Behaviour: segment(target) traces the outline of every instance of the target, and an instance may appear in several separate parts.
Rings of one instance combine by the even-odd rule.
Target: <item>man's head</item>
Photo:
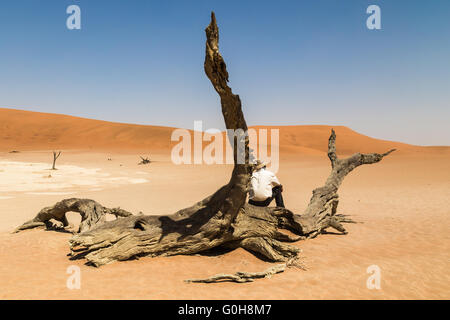
[[[266,163],[265,165],[262,161],[259,160],[256,160],[255,165],[255,169],[253,170],[257,171],[261,169],[266,167]]]

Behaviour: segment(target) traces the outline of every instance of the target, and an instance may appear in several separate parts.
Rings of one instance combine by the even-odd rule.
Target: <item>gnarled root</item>
[[[234,274],[219,274],[203,279],[188,279],[184,282],[191,283],[210,283],[227,282],[225,281],[240,283],[253,282],[255,279],[268,278],[276,274],[284,272],[288,267],[295,266],[304,269],[300,264],[296,263],[297,258],[293,258],[283,264],[280,264],[270,267],[264,271],[260,272],[237,272]]]
[[[20,226],[13,231],[13,233],[28,229],[39,227],[46,227],[50,229],[54,228],[54,224],[52,220],[60,222],[64,228],[69,225],[66,216],[66,212],[76,212],[81,214],[81,221],[78,232],[82,232],[87,231],[100,224],[106,223],[105,214],[111,214],[117,217],[127,217],[133,214],[120,208],[106,208],[94,200],[86,199],[71,198],[63,200],[52,206],[43,208],[36,216],[36,217]]]

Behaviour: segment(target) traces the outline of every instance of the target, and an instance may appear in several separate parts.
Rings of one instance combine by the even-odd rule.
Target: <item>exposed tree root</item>
[[[237,272],[234,274],[217,274],[208,278],[202,279],[188,279],[184,282],[191,283],[212,283],[227,282],[225,281],[240,283],[253,282],[255,279],[268,278],[276,274],[284,272],[288,267],[295,266],[304,269],[304,267],[296,262],[297,258],[294,258],[285,263],[276,265],[269,268],[262,272]]]

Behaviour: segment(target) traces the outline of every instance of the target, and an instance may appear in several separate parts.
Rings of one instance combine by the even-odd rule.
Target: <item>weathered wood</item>
[[[55,151],[53,151],[53,159],[52,170],[57,170],[55,166],[56,162],[56,161],[59,157],[61,155],[61,151],[58,152],[58,153]]]
[[[368,154],[363,154],[357,153],[345,159],[339,159],[336,153],[336,148],[335,146],[336,136],[335,132],[332,128],[328,146],[328,156],[330,160],[332,169],[330,174],[323,187],[313,190],[313,194],[309,204],[305,212],[302,216],[298,217],[297,221],[302,225],[302,233],[310,237],[314,237],[330,226],[331,227],[343,233],[347,233],[345,229],[341,223],[350,221],[344,216],[336,214],[339,198],[337,192],[339,187],[344,179],[352,170],[361,165],[377,163],[396,149],[393,149],[383,154],[374,153]]]
[[[45,225],[51,218],[65,222],[65,212],[72,211],[81,212],[83,226],[78,234],[74,235],[70,241],[72,259],[85,258],[89,264],[96,266],[143,256],[168,256],[182,254],[194,254],[222,246],[235,248],[242,247],[270,261],[290,261],[297,258],[300,248],[286,243],[314,237],[330,227],[346,234],[342,224],[353,221],[342,215],[336,214],[338,199],[337,191],[345,176],[355,168],[361,165],[379,162],[393,150],[383,154],[357,154],[345,159],[339,159],[336,154],[335,140],[336,136],[333,129],[329,140],[328,153],[332,168],[330,175],[322,188],[315,189],[305,213],[301,215],[295,214],[288,209],[276,207],[257,207],[246,203],[246,199],[253,167],[248,144],[247,125],[245,121],[239,96],[234,94],[228,84],[228,73],[218,46],[219,34],[214,13],[211,14],[211,22],[205,31],[207,36],[204,69],[214,88],[220,96],[223,116],[227,129],[235,129],[235,135],[229,135],[230,142],[234,145],[234,165],[229,182],[210,196],[188,208],[167,216],[137,216],[121,211],[123,218],[108,222],[104,221],[104,212],[111,213],[118,209],[107,209],[93,200],[81,199],[70,199],[64,200],[52,207],[42,209],[36,218],[24,224],[18,230],[30,228],[38,224]],[[230,280],[246,278],[239,274],[238,278],[227,276]]]
[[[303,269],[305,268],[303,266],[296,262],[296,259],[291,259],[285,263],[276,265],[268,268],[264,271],[260,272],[237,272],[234,274],[217,274],[213,276],[207,278],[201,279],[189,279],[184,282],[191,283],[216,283],[229,281],[230,282],[244,283],[248,282],[252,282],[256,279],[269,278],[276,274],[284,272],[288,267],[294,266]]]
[[[190,207],[169,216],[154,216],[132,217],[109,222],[93,230],[74,236],[70,242],[74,257],[83,256],[92,264],[98,266],[117,260],[123,260],[142,255],[161,255],[192,254],[213,248],[228,242],[241,240],[233,235],[233,229],[232,224],[241,210],[245,205],[249,182],[252,171],[253,165],[249,164],[247,126],[245,121],[239,96],[233,94],[231,89],[228,85],[228,76],[225,63],[218,50],[218,29],[213,12],[210,25],[205,29],[207,37],[204,68],[208,77],[221,98],[222,112],[227,129],[235,130],[236,134],[229,137],[234,145],[234,166],[229,183],[224,186],[212,195]],[[239,156],[242,152],[244,147],[245,163],[239,163]]]
[[[81,214],[81,221],[78,232],[88,231],[97,225],[106,222],[106,214],[111,214],[117,217],[127,217],[132,215],[131,213],[119,208],[107,208],[93,200],[72,198],[63,200],[50,207],[46,207],[40,210],[36,217],[20,226],[14,230],[14,233],[24,230],[39,227],[53,228],[52,220],[61,222],[63,227],[67,227],[69,224],[66,217],[66,212],[76,212]]]
[[[228,281],[232,282],[243,283],[248,282],[252,282],[256,279],[265,278],[269,278],[273,275],[279,273],[284,272],[286,268],[286,264],[281,264],[270,267],[262,272],[237,272],[234,274],[219,274],[203,279],[189,279],[184,282],[191,283],[215,283]]]
[[[138,164],[139,165],[143,165],[152,163],[151,162],[151,160],[147,157],[143,158],[145,157],[140,156],[141,160]]]

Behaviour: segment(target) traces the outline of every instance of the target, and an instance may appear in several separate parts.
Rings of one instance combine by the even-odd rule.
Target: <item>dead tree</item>
[[[57,170],[55,166],[56,162],[56,161],[59,157],[61,155],[61,151],[58,152],[54,151],[53,152],[53,159],[52,170]]]
[[[141,160],[138,164],[139,165],[143,165],[152,163],[151,162],[151,160],[147,157],[143,158],[145,157],[140,156]]]
[[[333,228],[342,233],[346,233],[343,223],[352,221],[345,216],[337,214],[338,198],[337,191],[345,176],[358,166],[378,162],[394,150],[381,154],[357,154],[345,159],[338,158],[335,147],[336,135],[332,129],[328,144],[328,156],[331,162],[331,172],[323,187],[315,189],[306,211],[302,214],[296,214],[287,209],[278,207],[256,207],[246,203],[246,199],[253,167],[248,145],[247,125],[243,113],[239,96],[234,94],[228,84],[228,75],[225,63],[219,51],[219,35],[215,17],[212,12],[210,25],[206,28],[206,54],[204,66],[206,74],[220,97],[223,117],[227,128],[241,133],[229,137],[234,149],[234,165],[229,182],[213,194],[190,207],[181,210],[171,215],[133,215],[120,209],[107,209],[93,200],[81,199],[70,199],[64,200],[52,207],[45,208],[33,219],[16,230],[21,230],[44,225],[52,218],[65,223],[65,213],[69,211],[79,212],[83,216],[79,232],[70,239],[71,259],[85,258],[88,264],[98,267],[116,261],[126,260],[134,257],[153,256],[191,255],[222,246],[230,248],[242,247],[268,260],[286,262],[296,258],[300,250],[297,246],[290,245],[286,243],[314,237],[328,228]],[[117,212],[120,218],[107,222],[102,218],[105,214]],[[244,148],[245,163],[238,161],[239,147]],[[272,274],[284,268],[277,267],[263,274]],[[243,277],[247,281],[252,275],[237,274]],[[264,276],[257,272],[256,278]]]

